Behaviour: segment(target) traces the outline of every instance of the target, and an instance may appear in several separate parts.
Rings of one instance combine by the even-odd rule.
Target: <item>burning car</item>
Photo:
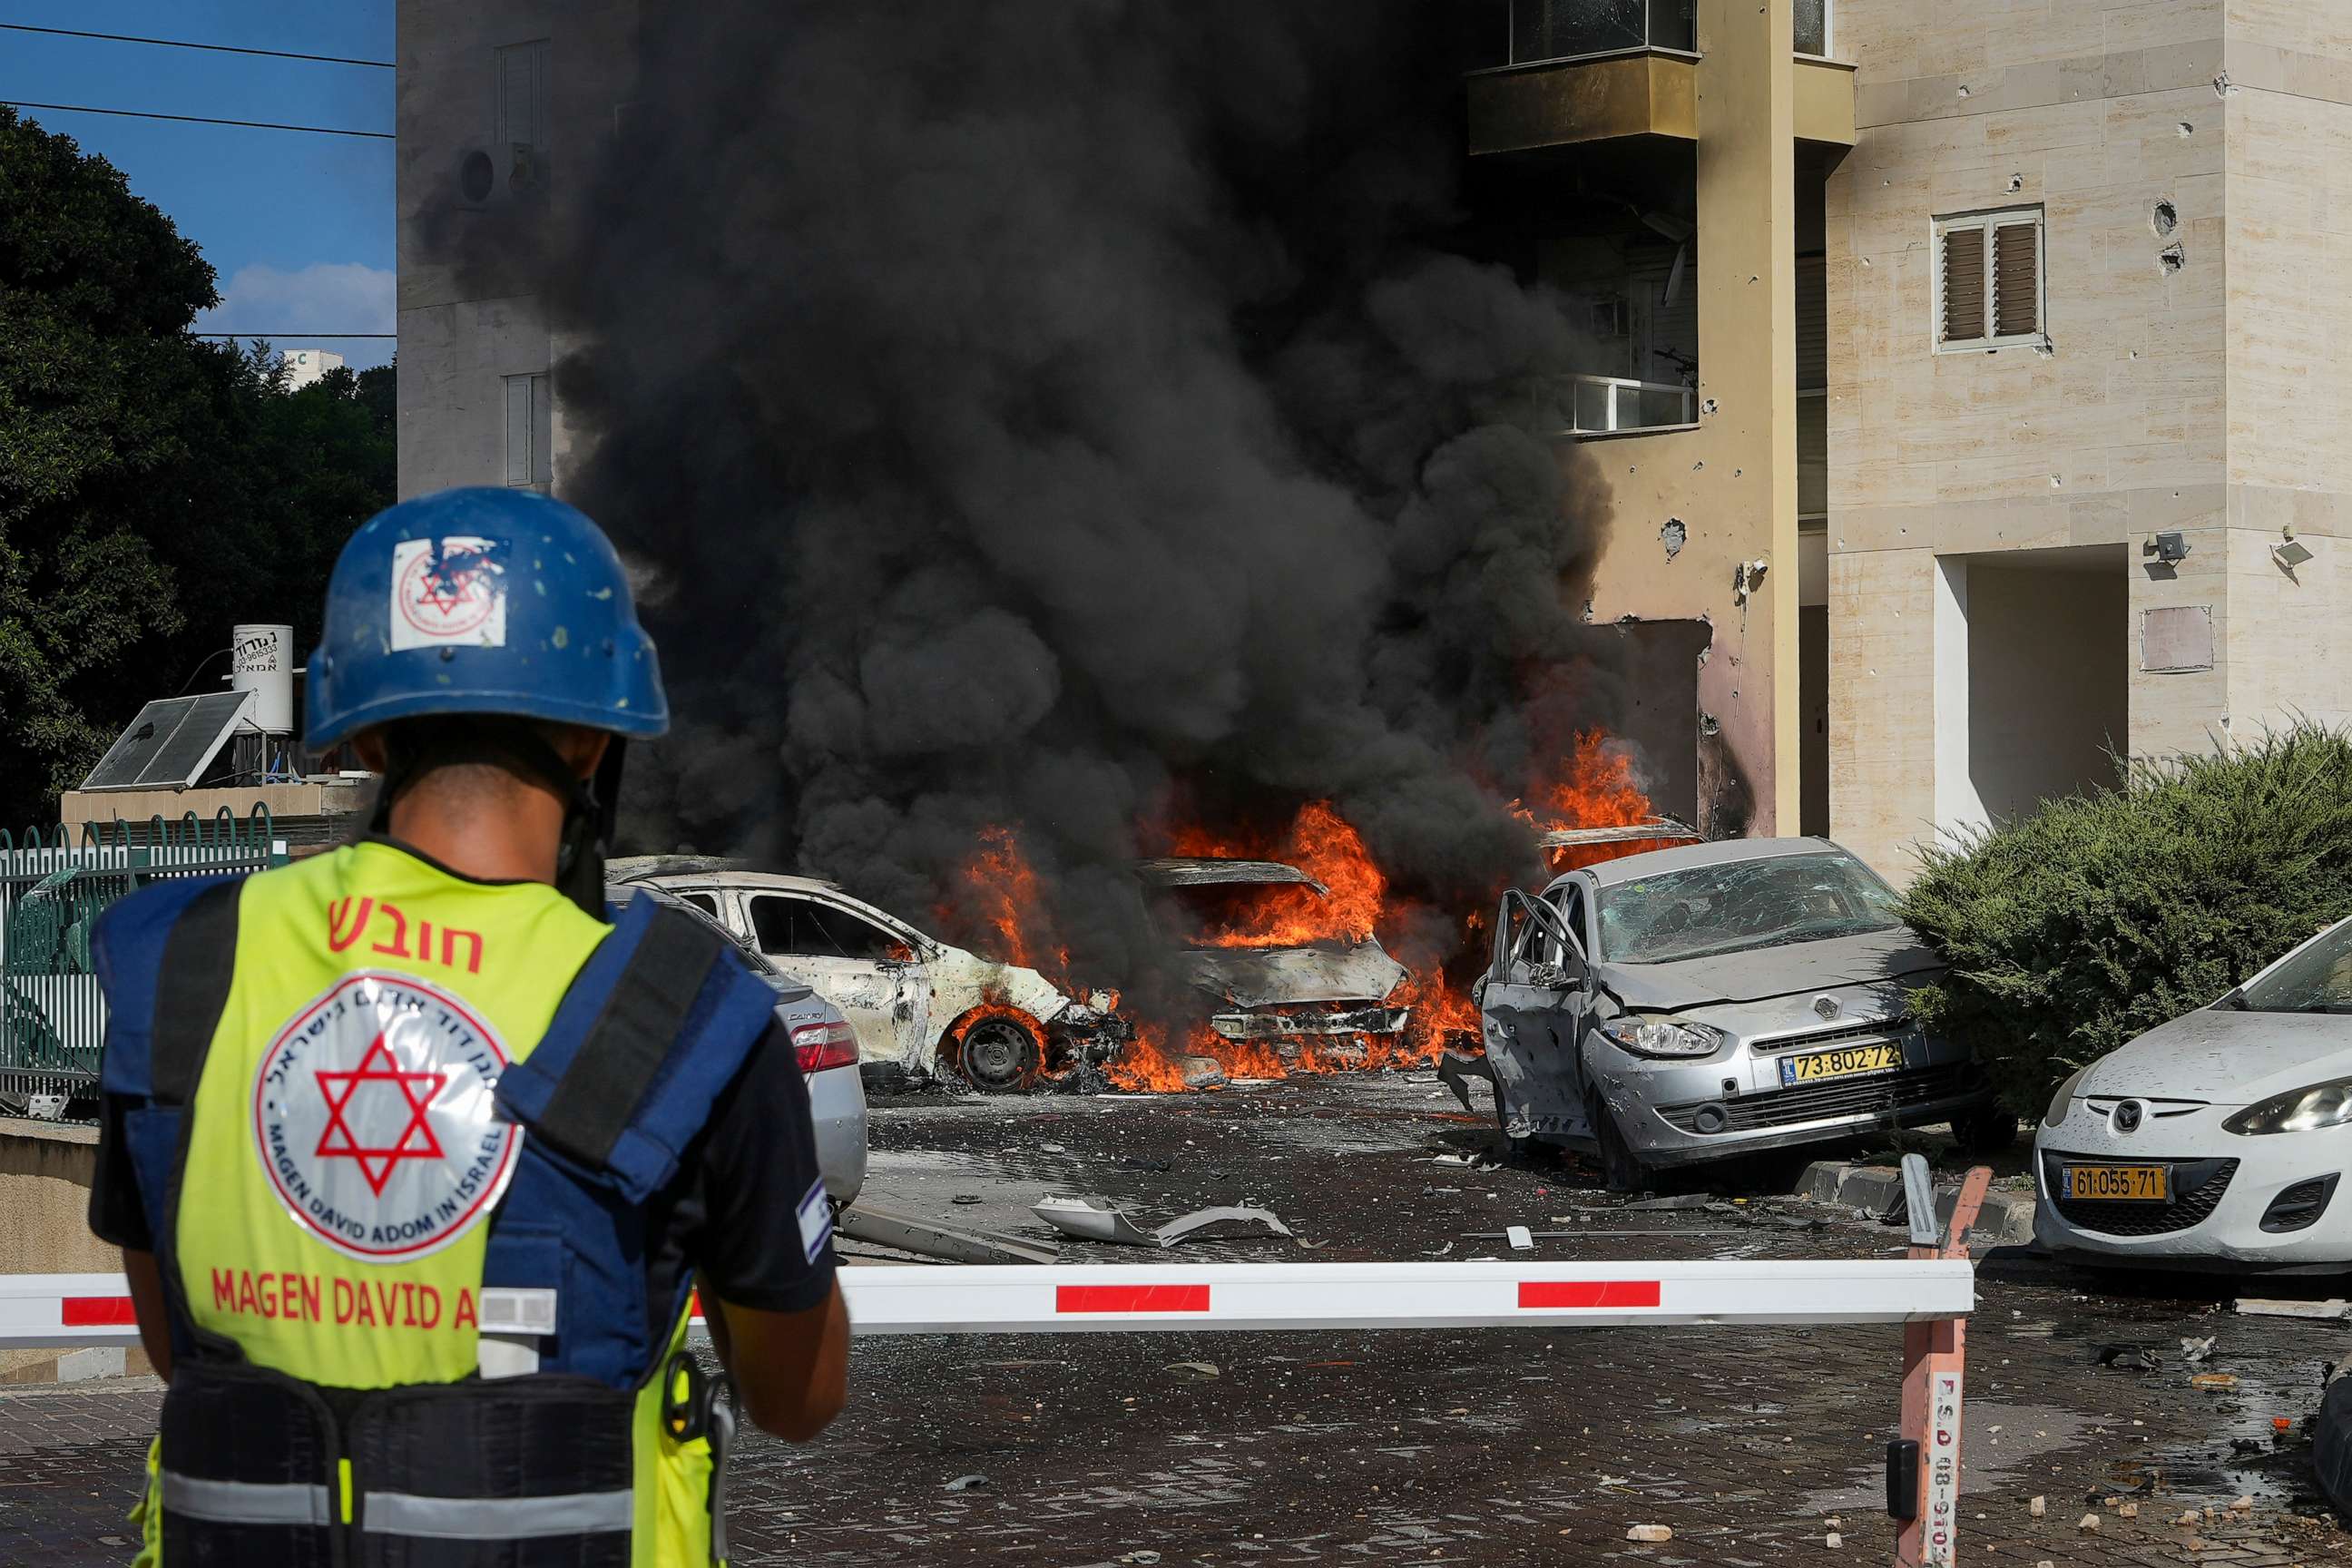
[[[678,858],[613,862],[611,881],[659,888],[716,919],[789,975],[814,988],[841,1009],[857,1034],[863,1063],[893,1065],[911,1074],[957,1077],[985,1091],[1021,1090],[1080,1061],[1106,1060],[1129,1037],[1129,1025],[1111,1011],[1111,997],[1073,997],[1033,968],[1001,963],[948,944],[820,879],[749,871],[730,862]]]
[[[1331,889],[1299,868],[1276,861],[1207,858],[1164,858],[1139,862],[1137,875],[1153,894],[1153,918],[1163,937],[1178,949],[1181,975],[1213,1003],[1205,1026],[1224,1041],[1265,1047],[1280,1058],[1312,1051],[1348,1056],[1374,1054],[1372,1047],[1399,1040],[1405,1033],[1412,1009],[1391,1002],[1409,974],[1369,931],[1352,931],[1327,908]]]
[[[1612,1186],[1640,1187],[1655,1168],[1844,1137],[1880,1129],[1949,1121],[1962,1143],[1982,1151],[2013,1141],[2017,1129],[1962,1047],[1924,1031],[1908,1018],[1908,995],[1944,966],[1896,915],[1895,892],[1852,855],[1823,838],[1785,838],[1693,844],[1604,860],[1557,878],[1538,895],[1507,892],[1496,919],[1489,969],[1475,987],[1500,1122],[1515,1147],[1538,1141],[1598,1151]]]

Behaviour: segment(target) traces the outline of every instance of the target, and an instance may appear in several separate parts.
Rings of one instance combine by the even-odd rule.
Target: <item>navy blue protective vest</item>
[[[482,1286],[554,1291],[554,1332],[541,1335],[535,1374],[363,1392],[319,1386],[246,1363],[234,1343],[194,1330],[173,1256],[187,1114],[237,961],[238,878],[159,881],[115,905],[101,921],[93,953],[110,1006],[101,1088],[129,1101],[123,1133],[170,1296],[174,1373],[163,1416],[165,1562],[288,1565],[626,1563],[628,1538],[553,1531],[432,1541],[367,1531],[366,1521],[300,1516],[303,1491],[335,1488],[335,1463],[363,1465],[373,1484],[410,1502],[446,1503],[443,1515],[530,1521],[534,1500],[552,1505],[626,1485],[630,1412],[636,1392],[660,1373],[693,1283],[685,1270],[662,1301],[648,1299],[649,1199],[666,1184],[772,1020],[776,994],[740,963],[719,932],[653,900],[633,900],[574,978],[539,1043],[499,1079],[496,1100],[525,1131],[515,1173],[488,1225]]]

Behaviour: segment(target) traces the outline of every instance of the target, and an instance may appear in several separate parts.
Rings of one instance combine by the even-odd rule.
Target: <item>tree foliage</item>
[[[214,271],[195,247],[111,165],[0,105],[0,821],[47,815],[57,791],[75,784],[142,701],[179,690],[239,620],[289,620],[307,647],[333,554],[356,524],[393,498],[393,372],[337,373],[291,394],[268,345],[211,345],[188,334],[196,311],[216,302]]]
[[[1971,1044],[2019,1113],[2038,1116],[2053,1084],[2069,1071],[2161,1023],[2210,1002],[2324,925],[2352,912],[2352,736],[2302,723],[2248,746],[2127,766],[2119,786],[2050,803],[2032,816],[1927,853],[1925,869],[1905,898],[1905,916],[1951,963],[1947,978],[1915,997],[1921,1023]]]

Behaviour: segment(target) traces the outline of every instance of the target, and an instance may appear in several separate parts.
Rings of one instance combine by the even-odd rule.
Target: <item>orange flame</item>
[[[1543,791],[1538,809],[1520,808],[1519,815],[1543,831],[1632,826],[1654,820],[1657,813],[1651,800],[1636,782],[1631,752],[1597,730],[1577,733],[1563,774]],[[1672,840],[1641,839],[1593,845],[1556,847],[1546,851],[1550,868],[1557,874],[1632,854],[1666,847]]]

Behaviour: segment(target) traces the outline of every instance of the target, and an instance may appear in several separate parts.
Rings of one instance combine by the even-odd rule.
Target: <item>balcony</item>
[[[1507,0],[1496,19],[1502,34],[1488,40],[1500,47],[1480,63],[1491,68],[1546,64],[1655,48],[1689,52],[1695,48],[1694,0]]]
[[[1564,416],[1564,433],[1580,437],[1688,426],[1696,423],[1696,392],[1693,386],[1589,374],[1557,377],[1558,416]]]

